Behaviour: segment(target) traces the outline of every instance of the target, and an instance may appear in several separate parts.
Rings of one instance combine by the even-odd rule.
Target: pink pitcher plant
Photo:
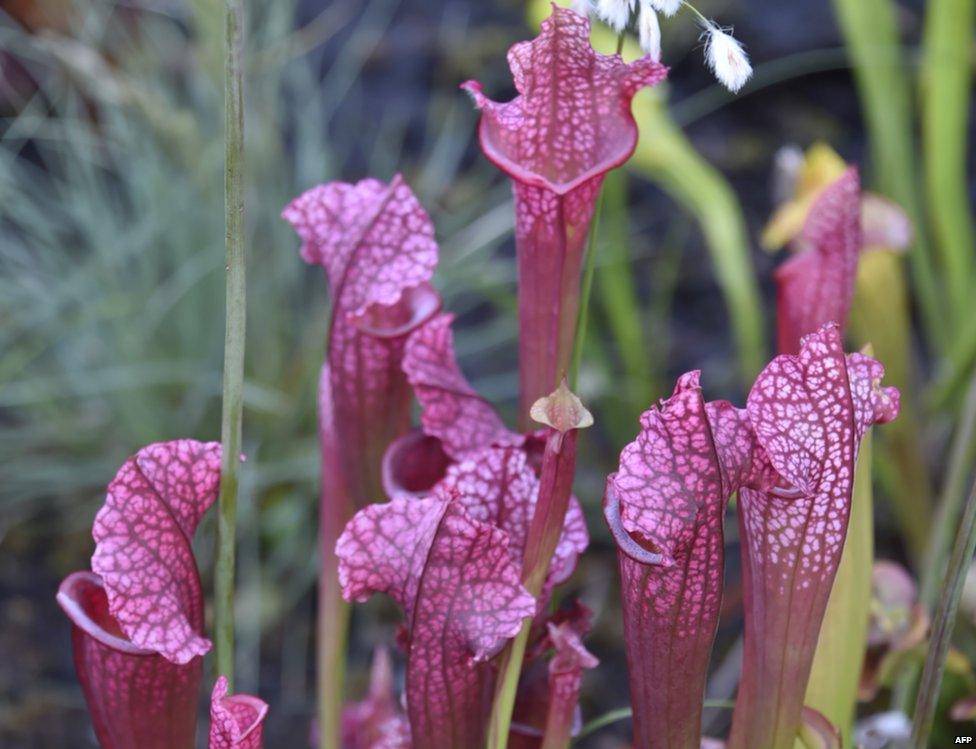
[[[619,471],[608,479],[605,507],[607,520],[618,544],[623,584],[626,647],[630,666],[636,742],[639,747],[699,746],[700,718],[709,653],[717,622],[723,574],[722,518],[729,495],[738,490],[745,584],[746,628],[744,660],[730,743],[730,747],[791,747],[801,725],[804,693],[824,612],[846,533],[858,443],[869,425],[893,420],[898,410],[898,391],[879,388],[883,370],[876,361],[860,354],[844,355],[837,326],[828,325],[803,340],[799,354],[778,356],[759,375],[742,410],[725,402],[705,403],[695,372],[681,378],[672,397],[644,415],[639,439],[623,450]]]
[[[400,364],[407,335],[437,312],[441,301],[429,283],[438,259],[432,221],[400,175],[388,184],[370,178],[354,184],[335,182],[313,188],[292,201],[281,213],[301,237],[301,256],[307,263],[324,266],[332,297],[327,354],[319,385],[319,430],[321,457],[319,627],[318,673],[320,706],[319,727],[326,744],[337,742],[348,614],[338,589],[334,545],[351,513],[381,497],[380,467],[383,453],[391,441],[409,428],[411,393]]]
[[[442,313],[413,333],[407,341],[403,366],[421,407],[422,431],[410,433],[392,445],[384,461],[385,488],[391,497],[406,493],[422,494],[445,482],[462,490],[473,485],[480,494],[487,487],[493,487],[499,503],[512,494],[524,495],[519,517],[509,516],[505,529],[518,549],[520,566],[526,549],[545,558],[545,585],[534,593],[535,597],[568,578],[589,541],[581,507],[574,496],[553,486],[556,477],[571,484],[575,468],[575,432],[591,423],[591,417],[567,388],[561,388],[548,399],[541,399],[535,412],[540,424],[548,422],[550,429],[521,434],[509,430],[490,404],[475,392],[457,365],[453,343],[452,316]],[[558,497],[559,506],[538,509],[539,498]],[[555,432],[553,446],[548,446],[550,432]],[[552,427],[558,421],[562,428]]]
[[[609,479],[605,503],[607,518],[619,546],[637,746],[697,746],[700,740],[700,707],[721,594],[723,559],[722,520],[727,499],[738,490],[745,581],[746,629],[744,660],[730,747],[791,747],[802,723],[817,726],[824,721],[802,705],[820,625],[846,536],[858,443],[870,424],[890,421],[898,411],[898,391],[878,388],[884,370],[870,357],[842,354],[840,329],[832,321],[845,322],[853,296],[857,260],[862,248],[884,226],[862,229],[862,200],[857,170],[851,167],[807,199],[802,227],[796,236],[797,252],[777,273],[780,355],[758,377],[744,409],[702,401],[696,372],[682,377],[672,397],[644,415],[639,439],[623,450],[619,472]],[[796,221],[787,211],[773,227],[780,232]],[[662,692],[660,684],[676,685]]]
[[[579,433],[594,420],[565,382],[576,330],[585,244],[604,175],[630,158],[638,139],[630,101],[640,89],[663,81],[656,11],[672,14],[677,2],[641,5],[641,43],[654,53],[631,63],[593,51],[586,17],[556,6],[536,39],[513,46],[508,57],[518,96],[507,104],[488,100],[477,81],[463,84],[482,111],[478,135],[484,155],[513,180],[519,299],[520,405],[515,431],[471,385],[456,361],[452,323],[431,283],[439,256],[432,221],[402,178],[319,185],[296,198],[281,213],[299,235],[303,260],[325,268],[332,308],[318,403],[321,451],[319,636],[320,744],[345,749],[476,749],[506,745],[514,749],[566,749],[580,728],[579,699],[583,674],[599,664],[584,644],[591,613],[579,603],[559,606],[557,586],[569,580],[589,542],[583,510],[573,493]],[[725,580],[724,521],[734,494],[741,538],[745,623],[743,666],[728,745],[732,749],[790,749],[802,730],[827,747],[840,745],[835,727],[803,704],[820,628],[847,534],[858,449],[867,429],[898,416],[899,392],[881,385],[885,369],[870,356],[844,353],[843,332],[852,302],[858,257],[874,232],[856,168],[846,168],[784,210],[772,233],[798,250],[776,273],[779,354],[757,376],[743,407],[705,399],[697,370],[681,375],[671,396],[648,410],[605,485],[603,511],[617,549],[635,748],[696,749],[716,743],[701,736],[703,697]],[[194,743],[206,640],[203,591],[190,541],[220,488],[220,445],[179,440],[146,446],[120,468],[94,521],[92,571],[69,574],[57,596],[71,622],[75,665],[102,749],[189,749]],[[405,684],[399,697],[390,652],[376,649],[367,696],[340,709],[348,608],[379,593],[389,596],[404,612],[397,642],[405,657]],[[227,679],[219,675],[211,692],[210,749],[260,749],[267,705],[250,695],[230,695]],[[739,70],[719,72],[731,89],[741,87],[751,68],[739,47]],[[731,43],[717,26],[708,30],[710,59]],[[627,24],[635,4],[620,1],[611,10]],[[411,429],[412,400],[420,405],[420,428]]]
[[[554,436],[522,435],[509,431],[488,403],[475,394],[455,361],[450,315],[440,315],[410,335],[402,364],[422,406],[423,433],[411,433],[392,444],[384,461],[384,478],[391,502],[371,506],[355,515],[337,544],[341,585],[348,600],[363,600],[374,592],[387,593],[403,607],[406,617],[407,682],[405,696],[413,747],[477,747],[484,739],[496,674],[491,659],[530,621],[542,616],[553,587],[568,578],[588,540],[580,506],[569,492],[574,466],[576,426],[585,421],[577,401],[566,389],[541,402],[536,415],[564,426]],[[544,732],[570,732],[576,701],[569,707],[564,678],[556,681],[544,702],[553,715],[551,727],[514,726],[513,733],[524,741]],[[566,663],[552,667],[560,674],[574,671]],[[541,619],[534,639],[548,636]],[[560,644],[571,642],[562,628],[556,636]],[[591,662],[583,657],[580,668]]]
[[[630,109],[631,99],[639,90],[664,80],[667,70],[648,55],[628,65],[619,55],[607,56],[595,52],[589,42],[590,22],[575,12],[555,6],[535,39],[514,45],[507,56],[519,96],[507,103],[497,103],[487,98],[476,80],[463,84],[482,112],[478,138],[485,156],[512,179],[515,202],[517,255],[519,286],[520,425],[525,428],[534,401],[550,393],[568,373],[577,320],[581,270],[593,211],[605,174],[628,160],[637,145],[637,128]]]
[[[858,167],[848,165],[829,147],[819,143],[811,148],[800,164],[779,170],[779,177],[789,183],[784,189],[789,194],[777,209],[763,233],[763,243],[770,250],[789,242],[793,255],[776,270],[778,348],[781,353],[797,353],[802,336],[815,331],[826,322],[835,321],[844,332],[854,296],[859,261],[865,253],[882,249],[902,251],[912,243],[913,230],[910,220],[897,205],[877,194],[862,191]]]
[[[71,621],[75,664],[97,738],[103,749],[189,749],[195,745],[198,700],[204,656],[212,647],[204,635],[204,605],[199,575],[190,542],[202,516],[215,501],[220,481],[220,444],[183,440],[149,445],[127,460],[108,487],[106,500],[95,519],[92,533],[96,543],[91,572],[74,572],[62,582],[56,599]],[[210,749],[259,749],[266,704],[248,695],[227,696],[227,680],[220,676],[214,687],[211,708]]]
[[[414,747],[474,747],[484,740],[496,674],[490,659],[534,619],[533,641],[545,640],[544,611],[553,587],[568,578],[589,541],[581,509],[570,491],[575,465],[576,429],[587,424],[590,416],[565,386],[538,403],[532,414],[550,429],[526,435],[510,431],[487,401],[476,394],[455,360],[451,316],[443,313],[412,332],[406,343],[402,366],[422,408],[422,430],[409,433],[391,445],[384,460],[383,477],[391,502],[366,508],[350,522],[337,545],[344,596],[359,601],[374,592],[388,592],[404,609],[407,620],[407,668],[406,705]],[[552,667],[564,677],[553,682],[541,701],[552,718],[542,728],[516,722],[512,737],[526,745],[571,731],[577,698],[564,684],[574,670],[565,663]],[[438,575],[438,550],[443,546],[461,550],[481,536],[476,551],[455,559],[457,588],[440,590],[426,580]],[[417,612],[442,611],[445,596],[455,612],[478,602],[489,609],[429,622]],[[457,627],[461,625],[488,628],[482,642]],[[404,568],[394,579],[369,576],[370,569],[393,575],[398,564]],[[469,574],[482,595],[476,602],[466,586]],[[531,690],[531,658],[526,658],[525,694]],[[572,641],[563,629],[557,630],[558,649]],[[468,705],[444,714],[445,705]],[[488,592],[499,597],[492,607]],[[385,547],[396,536],[396,548]],[[580,669],[591,661],[582,657]]]

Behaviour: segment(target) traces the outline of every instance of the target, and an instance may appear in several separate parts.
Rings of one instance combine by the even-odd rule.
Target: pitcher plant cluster
[[[507,56],[518,95],[509,102],[493,101],[476,80],[462,84],[480,110],[478,138],[485,157],[512,180],[518,295],[519,406],[517,423],[510,426],[466,378],[455,357],[454,322],[433,286],[439,251],[431,219],[403,177],[320,184],[294,199],[281,214],[299,236],[303,261],[324,268],[333,306],[317,401],[321,450],[318,741],[323,748],[392,749],[563,748],[581,731],[579,697],[584,674],[601,668],[585,645],[593,613],[560,593],[590,543],[584,512],[573,491],[580,432],[595,419],[569,387],[590,233],[604,176],[630,158],[639,137],[630,102],[639,91],[665,81],[658,20],[687,4],[668,0],[601,0],[596,7],[554,8],[535,39],[514,45]],[[690,371],[678,378],[672,395],[644,412],[606,485],[602,508],[619,559],[619,584],[635,747],[681,749],[722,743],[701,735],[703,698],[725,581],[723,523],[733,503],[741,541],[744,623],[743,665],[727,745],[733,749],[792,749],[799,735],[838,747],[839,727],[804,702],[820,630],[845,544],[859,447],[869,428],[898,417],[899,392],[883,385],[884,366],[866,353],[844,353],[844,336],[860,255],[874,246],[905,245],[912,229],[896,206],[862,192],[857,168],[843,165],[817,181],[799,166],[789,174],[792,190],[763,237],[769,245],[791,244],[794,253],[775,273],[778,354],[757,374],[743,406],[705,397],[710,374]],[[121,467],[94,522],[92,568],[63,581],[57,599],[72,623],[75,663],[98,740],[107,749],[194,747],[200,682],[212,684],[210,747],[260,747],[267,705],[255,696],[229,694],[225,678],[204,679],[205,606],[191,539],[220,487],[220,445],[178,439],[142,448]],[[348,606],[378,594],[390,597],[404,614],[395,643],[377,643],[368,695],[342,704]],[[750,76],[748,57],[728,32],[703,18],[706,62],[733,92]],[[645,56],[633,62],[595,52],[589,42],[592,11],[620,32],[634,17]],[[907,625],[894,637],[871,636],[874,663],[915,629]],[[395,677],[396,649],[405,664],[402,690]]]

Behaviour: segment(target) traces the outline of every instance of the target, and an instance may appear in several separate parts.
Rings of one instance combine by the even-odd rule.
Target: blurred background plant
[[[674,68],[666,92],[634,102],[643,138],[629,170],[607,180],[591,312],[579,388],[598,425],[582,438],[577,492],[588,512],[595,543],[571,586],[599,613],[591,647],[603,663],[584,686],[583,713],[590,718],[626,704],[614,557],[598,509],[603,479],[645,408],[684,370],[701,367],[709,396],[739,400],[770,349],[773,257],[758,250],[760,231],[777,202],[770,175],[780,146],[828,141],[845,159],[863,164],[867,185],[903,205],[915,219],[916,243],[907,254],[883,253],[862,264],[852,326],[856,345],[870,341],[907,399],[903,418],[876,439],[875,543],[878,557],[901,560],[921,582],[921,603],[932,610],[976,453],[976,332],[971,153],[973,1],[909,2],[866,0],[782,4],[769,0],[702,0],[700,9],[736,27],[755,64],[755,78],[735,99],[710,80],[694,49],[699,31],[686,13],[664,23],[664,61]],[[106,484],[125,457],[147,442],[185,435],[208,440],[219,433],[223,319],[222,7],[203,0],[6,0],[0,4],[0,592],[0,742],[5,746],[83,746],[84,706],[72,672],[67,626],[53,604],[55,583],[90,556],[89,526]],[[291,197],[319,182],[403,173],[434,219],[442,249],[437,284],[458,323],[460,362],[478,390],[512,415],[516,399],[515,284],[510,190],[474,147],[475,112],[456,84],[475,76],[499,99],[510,93],[502,54],[540,15],[517,0],[330,0],[248,3],[245,57],[249,311],[239,548],[237,691],[260,693],[273,707],[266,726],[270,745],[299,745],[307,735],[312,711],[317,449],[314,400],[328,312],[324,280],[300,261],[294,236],[277,214]],[[709,696],[723,702],[734,691],[741,620],[733,561]],[[356,613],[350,689],[362,690],[371,644],[392,640],[393,610],[377,602]],[[964,599],[942,707],[974,690],[970,659],[976,656],[976,606]],[[909,707],[924,649],[913,648],[861,713]],[[617,721],[585,737],[588,746],[617,746],[627,727]],[[975,729],[951,722],[942,709],[933,741]],[[711,706],[705,716],[713,732],[722,732],[729,711]],[[206,571],[213,544],[201,543],[197,556]]]

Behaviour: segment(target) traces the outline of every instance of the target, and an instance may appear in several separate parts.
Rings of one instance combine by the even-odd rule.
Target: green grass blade
[[[927,408],[934,411],[951,409],[957,402],[964,389],[976,361],[976,314],[962,324],[942,364],[942,368],[924,395],[924,402]]]
[[[967,176],[967,140],[972,70],[970,61],[976,3],[972,0],[936,0],[927,4],[923,56],[922,132],[924,152],[926,202],[953,318],[960,321],[971,314],[972,289],[976,272],[976,241],[970,209],[969,184]]]
[[[835,11],[850,54],[870,141],[872,167],[877,187],[907,211],[916,226],[916,242],[910,253],[914,282],[924,325],[929,337],[940,349],[944,348],[949,338],[943,309],[921,213],[917,183],[916,162],[912,139],[912,112],[910,92],[910,78],[903,61],[895,15],[896,5],[888,0],[834,0]]]
[[[910,306],[905,280],[904,258],[893,252],[879,250],[863,254],[859,263],[856,291],[850,322],[851,336],[861,345],[870,342],[878,359],[885,365],[887,382],[899,388],[902,394],[902,410],[898,418],[878,434],[875,449],[880,479],[892,477],[882,483],[895,520],[915,562],[920,562],[927,544],[932,511],[932,486],[921,443],[919,407],[911,370],[911,335]]]
[[[761,301],[750,255],[750,245],[741,207],[730,185],[717,170],[705,161],[671,119],[660,96],[638,96],[633,107],[642,136],[632,161],[632,167],[658,184],[696,217],[702,229],[716,274],[729,314],[733,335],[738,349],[741,381],[747,386],[763,366],[767,356]]]
[[[959,604],[967,571],[970,567],[976,545],[976,480],[969,493],[955,539],[951,556],[945,573],[939,601],[933,617],[931,638],[922,675],[913,717],[912,745],[919,747],[929,746],[928,740],[931,732]]]
[[[936,596],[948,554],[952,531],[958,521],[961,503],[964,497],[965,482],[973,467],[973,462],[976,457],[976,373],[974,373],[956,428],[949,451],[949,456],[938,511],[930,540],[921,589],[921,601],[929,610],[935,604]]]
[[[632,413],[645,409],[658,389],[653,380],[650,359],[656,349],[647,338],[641,306],[638,298],[630,252],[626,174],[614,173],[608,176],[603,189],[605,198],[603,220],[607,239],[603,248],[603,260],[597,272],[598,298],[606,319],[607,327],[622,365],[624,385],[622,394]]]
[[[215,561],[214,634],[216,667],[219,675],[226,676],[232,690],[234,682],[234,633],[236,512],[241,453],[246,303],[244,200],[243,175],[244,155],[243,76],[243,0],[227,0],[225,11],[226,32],[225,43],[225,149],[226,314],[221,432],[222,454],[221,479],[218,503],[217,545]]]

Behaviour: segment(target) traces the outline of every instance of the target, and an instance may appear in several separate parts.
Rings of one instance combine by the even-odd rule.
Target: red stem
[[[552,428],[548,436],[542,462],[538,500],[527,537],[522,576],[525,587],[535,598],[540,595],[554,553],[563,529],[574,477],[577,451],[577,429],[564,433]]]

